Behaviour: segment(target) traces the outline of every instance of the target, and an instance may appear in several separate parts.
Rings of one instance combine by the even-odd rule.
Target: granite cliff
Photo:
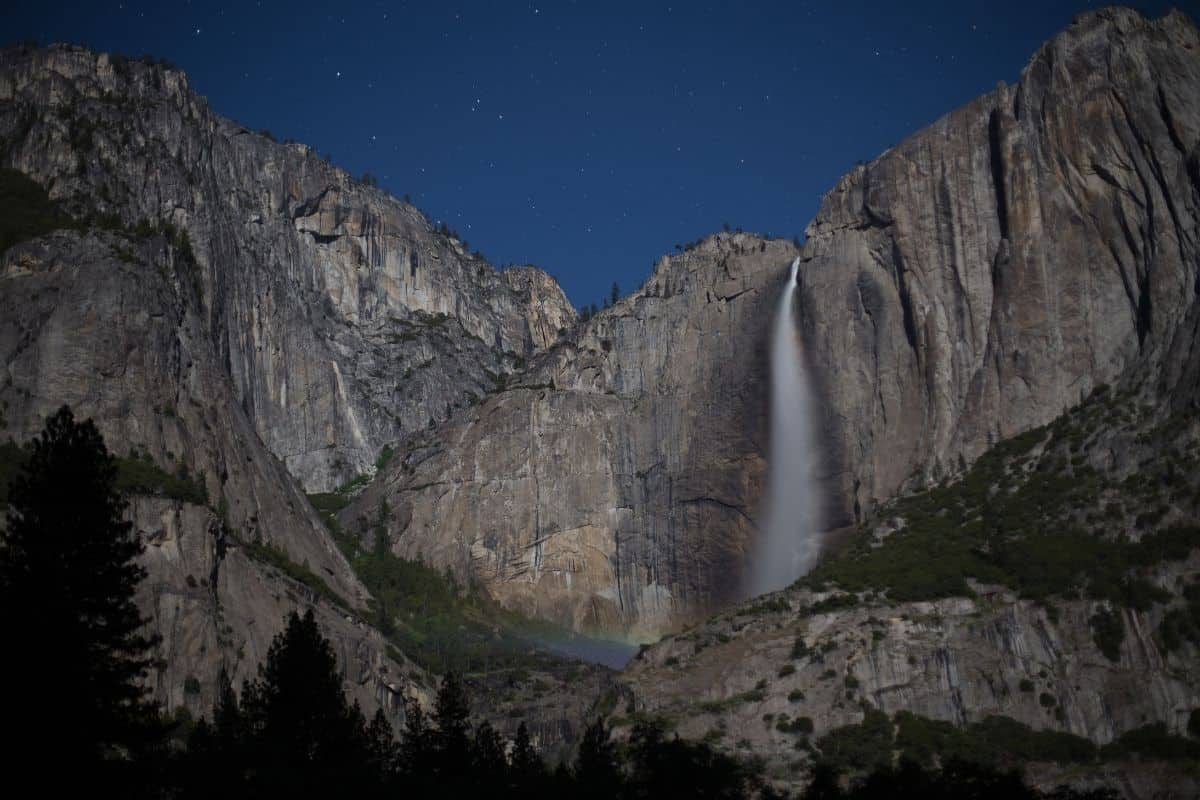
[[[189,280],[197,300],[204,335],[211,341],[237,401],[267,447],[309,491],[327,490],[371,470],[382,448],[405,433],[444,419],[532,354],[552,343],[574,319],[574,311],[553,279],[533,267],[498,272],[443,226],[434,226],[418,209],[338,170],[302,144],[281,144],[212,113],[179,70],[57,45],[45,50],[8,50],[0,70],[0,125],[5,164],[35,179],[77,217],[126,226],[169,224],[186,236],[191,258]]]
[[[799,316],[810,370],[821,396],[827,525],[841,531],[816,571],[785,592],[758,598],[659,641],[623,673],[636,700],[613,712],[615,725],[653,716],[686,736],[764,757],[780,785],[803,784],[817,758],[859,771],[902,752],[921,759],[923,750],[1037,762],[1027,773],[1043,787],[1112,785],[1129,797],[1195,795],[1192,736],[1200,719],[1199,637],[1192,634],[1200,566],[1197,334],[1200,321],[1200,36],[1189,18],[1176,12],[1154,21],[1123,8],[1087,13],[1038,51],[1017,82],[970,103],[845,176],[824,200],[801,252]]]
[[[221,668],[238,681],[252,674],[291,607],[318,599],[312,588],[288,579],[279,569],[251,554],[273,546],[297,565],[306,563],[343,604],[318,603],[320,621],[338,650],[355,696],[366,705],[394,707],[412,666],[387,657],[384,638],[346,614],[364,605],[368,596],[283,465],[266,450],[240,406],[204,333],[203,322],[186,283],[180,280],[171,248],[160,238],[141,241],[112,233],[64,231],[8,249],[0,262],[0,347],[6,367],[2,402],[4,434],[21,443],[39,432],[45,413],[69,403],[79,418],[92,417],[115,453],[160,466],[202,489],[183,496],[135,495],[130,506],[133,523],[148,545],[144,561],[149,573],[138,598],[162,637],[165,668],[155,677],[156,696],[171,708],[183,705],[196,712],[211,705]]]
[[[741,234],[711,236],[680,255],[662,259],[644,286],[592,319],[534,361],[516,381],[441,427],[405,441],[397,458],[342,514],[343,527],[354,531],[381,517],[396,551],[451,568],[481,585],[507,606],[583,630],[648,639],[686,619],[694,619],[739,597],[765,468],[766,329],[785,265],[796,256],[793,243]]]
[[[1099,385],[1137,379],[1153,389],[1149,400],[1182,408],[1195,400],[1200,142],[1200,38],[1183,13],[1150,21],[1132,10],[1113,9],[1087,14],[1038,51],[1018,80],[958,109],[843,178],[826,196],[801,248],[799,323],[818,400],[824,528],[845,535],[894,494],[963,470],[992,444],[1053,420]],[[789,243],[718,234],[661,263],[643,287],[536,359],[518,383],[430,435],[408,440],[407,451],[342,518],[351,527],[387,502],[393,547],[468,575],[508,605],[572,625],[649,639],[737,599],[758,516],[763,469],[766,381],[763,350],[770,307],[795,251]]]
[[[765,758],[772,777],[784,786],[804,783],[816,759],[831,759],[847,770],[865,769],[896,750],[921,758],[921,742],[940,753],[987,758],[992,750],[1019,763],[1042,762],[1029,772],[1047,789],[1065,780],[1079,786],[1112,784],[1128,797],[1191,796],[1198,790],[1182,738],[1193,735],[1200,712],[1200,592],[1200,427],[1193,412],[1172,413],[1135,392],[1103,388],[1054,422],[992,447],[961,476],[887,502],[841,551],[787,591],[757,598],[664,639],[642,653],[622,674],[635,700],[613,713],[614,725],[655,717],[683,735]],[[848,757],[845,742],[862,745]]]
[[[237,682],[253,672],[289,609],[315,602],[355,697],[368,709],[381,705],[395,712],[401,691],[423,692],[424,674],[364,621],[371,599],[303,493],[329,489],[373,469],[388,444],[447,417],[493,387],[573,324],[574,311],[553,279],[531,266],[498,271],[413,207],[345,174],[300,144],[280,144],[214,114],[175,68],[58,45],[43,49],[12,48],[0,54],[0,159],[7,191],[30,193],[22,182],[32,179],[57,207],[51,231],[0,253],[0,354],[5,368],[0,394],[2,435],[19,443],[35,435],[47,415],[63,403],[97,422],[112,451],[147,470],[173,476],[189,491],[136,491],[130,513],[148,545],[142,602],[164,637],[165,669],[156,677],[156,695],[170,708],[206,709],[222,668]]]
[[[333,167],[301,144],[281,144],[212,113],[178,70],[62,46],[0,54],[0,164],[34,179],[73,220],[0,253],[0,425],[21,442],[62,402],[95,419],[112,447],[200,487],[194,497],[136,496],[131,514],[149,544],[144,602],[164,636],[168,665],[155,688],[170,705],[206,706],[219,668],[245,676],[291,606],[316,602],[354,692],[368,705],[394,706],[398,692],[421,691],[422,672],[365,621],[372,599],[303,493],[342,489],[336,523],[366,546],[380,533],[392,552],[447,570],[505,607],[582,630],[647,640],[673,632],[629,669],[621,716],[664,715],[683,733],[720,741],[734,722],[789,782],[804,774],[808,756],[792,755],[880,711],[969,726],[995,716],[1107,744],[1152,721],[1179,735],[1198,706],[1195,529],[1200,317],[1200,33],[1182,13],[1152,21],[1129,9],[1089,12],[1039,50],[1013,86],[1002,85],[850,172],[827,194],[802,246],[741,233],[715,234],[658,263],[641,289],[581,323],[553,279],[533,267],[497,271],[416,209]],[[741,599],[764,483],[768,322],[790,261],[800,256],[798,317],[819,408],[822,512],[831,552],[811,578],[785,592],[700,622]]]
[[[831,526],[856,522],[899,489],[960,470],[991,444],[1054,419],[1100,384],[1115,382],[1134,373],[1153,383],[1161,398],[1180,406],[1195,399],[1200,145],[1200,37],[1192,20],[1177,12],[1153,21],[1125,8],[1085,14],[1036,53],[1017,80],[960,108],[844,177],[827,196],[807,232],[800,278],[803,334],[821,393],[829,473],[826,484]]]

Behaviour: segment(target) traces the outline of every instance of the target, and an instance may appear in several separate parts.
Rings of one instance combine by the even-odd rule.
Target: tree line
[[[584,324],[593,317],[597,315],[601,310],[606,310],[617,303],[621,296],[621,290],[618,282],[614,281],[607,296],[602,299],[602,305],[597,305],[596,303],[586,304],[582,306],[578,309],[579,321]]]
[[[472,724],[468,694],[460,676],[447,672],[428,714],[413,698],[406,701],[404,725],[398,736],[381,710],[368,722],[358,705],[347,700],[333,648],[321,633],[312,611],[290,614],[253,678],[238,693],[223,673],[213,709],[195,724],[169,717],[148,698],[147,679],[160,664],[155,654],[158,643],[134,603],[134,593],[147,572],[136,563],[144,548],[126,517],[126,503],[116,485],[116,463],[90,419],[81,423],[63,406],[33,441],[9,490],[7,520],[0,534],[0,623],[10,645],[0,663],[8,744],[3,745],[9,786],[38,786],[41,794],[57,796],[77,787],[97,796],[233,800],[252,797],[465,797],[657,800],[674,797],[714,798],[781,797],[756,761],[736,758],[703,744],[673,736],[662,723],[643,719],[620,741],[600,717],[587,726],[573,761],[550,767],[540,756],[523,721],[509,742],[486,721]],[[1016,775],[952,761],[935,771],[905,761],[850,784],[828,766],[818,766],[803,799],[920,797],[1042,798]],[[1052,797],[1106,797],[1060,790]]]

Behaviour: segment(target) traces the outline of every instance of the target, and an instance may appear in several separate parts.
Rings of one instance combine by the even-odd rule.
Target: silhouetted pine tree
[[[177,774],[182,800],[207,800],[218,795],[226,800],[236,800],[247,796],[248,790],[247,780],[249,749],[246,720],[239,706],[237,695],[226,672],[222,669],[218,682],[218,695],[214,705],[211,723],[202,717],[194,728],[188,740],[188,752],[181,761]]]
[[[408,696],[405,700],[405,728],[400,745],[400,768],[406,775],[413,776],[432,769],[433,751],[432,733],[425,715],[416,699]]]
[[[10,734],[4,758],[17,771],[31,767],[48,754],[70,767],[72,779],[136,781],[130,761],[151,748],[162,733],[155,707],[147,701],[144,680],[152,663],[156,638],[143,632],[146,623],[134,603],[135,589],[146,573],[135,561],[144,548],[123,516],[126,504],[115,488],[116,465],[92,421],[76,422],[70,409],[63,405],[33,441],[28,460],[11,485],[7,526],[0,536],[0,625],[12,649],[0,661],[0,680],[5,689],[4,724]],[[18,778],[10,773],[6,780],[19,786]]]
[[[392,727],[382,709],[378,709],[366,731],[366,741],[369,765],[372,772],[378,775],[382,784],[390,784],[395,778],[400,764],[400,752]]]
[[[485,721],[476,727],[471,752],[471,768],[474,773],[474,782],[483,793],[498,794],[507,783],[509,767],[504,742],[489,722]]]
[[[447,672],[444,676],[435,703],[433,719],[435,730],[433,737],[436,752],[434,762],[434,769],[444,777],[461,775],[464,767],[468,762],[470,747],[469,701],[460,677],[455,672]]]
[[[617,796],[621,790],[623,782],[615,747],[610,737],[610,732],[602,718],[597,718],[594,722],[586,727],[575,763],[574,776],[580,795],[585,798],[611,798]]]
[[[668,739],[662,725],[640,721],[632,729],[629,742],[631,773],[627,796],[639,800],[652,800],[668,795],[679,787],[688,787],[688,797],[730,800],[752,796],[754,788],[749,771],[738,761],[703,744],[681,739],[676,735]]]
[[[522,721],[518,727],[510,755],[510,774],[515,793],[521,796],[542,796],[548,783],[545,764],[533,746],[526,724]]]
[[[348,705],[332,648],[320,633],[311,609],[302,618],[293,612],[289,617],[284,631],[274,639],[256,680],[247,683],[242,695],[242,709],[246,720],[251,783],[257,791],[266,793],[335,791],[342,792],[367,779],[370,773],[365,721],[357,705]]]

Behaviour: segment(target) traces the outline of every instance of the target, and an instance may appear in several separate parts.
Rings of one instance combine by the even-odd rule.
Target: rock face
[[[575,313],[554,280],[532,267],[500,274],[449,232],[438,232],[419,210],[351,177],[299,144],[282,145],[213,114],[179,71],[57,45],[46,50],[9,49],[0,56],[0,141],[4,142],[3,163],[33,177],[77,215],[133,227],[141,221],[172,224],[185,233],[195,264],[190,280],[202,303],[202,334],[212,341],[238,402],[263,442],[310,491],[328,490],[371,469],[384,445],[450,415],[570,327]]]
[[[814,741],[834,728],[861,722],[864,708],[879,709],[890,716],[901,710],[962,726],[1001,714],[1036,729],[1058,729],[1102,743],[1149,722],[1164,721],[1172,732],[1184,733],[1191,710],[1200,704],[1200,689],[1193,652],[1169,659],[1149,635],[1161,614],[1126,613],[1123,623],[1130,632],[1115,663],[1099,652],[1088,630],[1092,604],[1076,602],[1059,605],[1056,617],[1002,589],[990,588],[978,598],[892,605],[886,603],[807,616],[795,611],[817,598],[807,593],[785,593],[767,614],[748,606],[661,642],[634,662],[623,674],[641,713],[668,717],[681,737],[715,740],[719,748],[747,749],[767,761],[768,774],[793,787],[806,781],[811,761],[796,745],[805,737],[785,727],[790,719],[809,718]],[[1170,567],[1160,577],[1169,581],[1181,574],[1195,575],[1198,560]],[[1077,767],[1073,776],[1058,768],[1045,778],[1048,788],[1085,774]],[[1150,797],[1171,784],[1160,780],[1127,796]],[[807,653],[797,657],[794,649],[797,638],[806,643]],[[1186,779],[1182,797],[1195,791],[1194,777]]]
[[[739,599],[764,481],[768,322],[791,259],[801,255],[799,320],[821,413],[826,527],[849,528],[899,491],[961,469],[995,441],[1050,421],[1102,382],[1140,388],[1139,401],[1194,408],[1199,383],[1200,33],[1181,13],[1153,21],[1119,8],[1087,14],[1037,53],[1018,81],[961,108],[845,177],[827,196],[802,248],[742,234],[720,234],[659,263],[644,287],[582,325],[552,279],[532,267],[497,272],[417,211],[332,167],[302,145],[280,144],[212,114],[178,71],[62,47],[0,54],[0,163],[30,174],[88,226],[27,241],[0,256],[0,401],[8,434],[23,440],[63,401],[96,420],[112,446],[202,476],[211,504],[139,498],[131,513],[150,545],[145,597],[171,652],[157,691],[176,704],[197,677],[205,700],[221,665],[243,676],[305,590],[262,558],[262,541],[309,567],[351,609],[367,596],[302,496],[372,471],[384,445],[399,452],[340,518],[351,533],[382,523],[396,552],[451,569],[511,608],[589,631],[651,639]],[[1181,726],[1180,715],[1200,703],[1189,661],[1159,652],[1149,635],[1161,610],[1128,615],[1120,664],[1096,662],[1086,601],[1064,603],[1058,620],[999,588],[981,598],[902,606],[885,602],[818,616],[799,613],[814,598],[793,590],[779,603],[697,629],[741,648],[733,660],[694,652],[698,679],[669,672],[695,640],[668,639],[629,674],[643,710],[674,709],[705,690],[716,702],[750,692],[799,634],[826,653],[877,705],[961,722],[994,711],[1106,740],[1146,718]],[[321,618],[360,697],[388,704],[412,666],[391,661],[379,636],[324,601]],[[827,693],[825,670],[805,665],[791,682],[829,704],[820,730],[857,718]],[[1019,688],[1023,679],[1044,687],[1064,716],[1051,721]],[[1197,566],[1188,560],[1149,576],[1172,589]],[[782,707],[790,690],[755,701]]]
[[[1026,449],[1008,444],[978,462],[962,477],[889,504],[848,553],[828,562],[801,585],[751,601],[643,650],[622,675],[636,700],[624,712],[667,718],[683,736],[708,739],[729,750],[748,748],[766,760],[769,774],[786,785],[805,782],[816,755],[836,756],[822,736],[881,711],[889,718],[901,711],[960,727],[1002,716],[1035,730],[1066,732],[1102,745],[1151,723],[1183,738],[1200,706],[1200,637],[1175,635],[1182,621],[1200,620],[1200,525],[1200,422],[1192,412],[1173,413],[1132,392],[1101,392],[1045,429],[1025,437]],[[1046,789],[1064,781],[1117,783],[1126,797],[1193,796],[1196,776],[1143,769],[1114,754],[1103,754],[1108,763],[1045,764],[1033,773]],[[990,582],[971,580],[987,573],[955,556],[945,543],[994,524]],[[969,581],[951,591],[935,584],[938,562]],[[948,510],[975,508],[948,525],[942,538],[931,534]],[[911,566],[898,581],[878,569],[882,562]],[[1016,541],[1026,557],[1021,564],[1001,554]],[[1166,748],[1155,748],[1144,761],[1167,758]]]
[[[993,442],[1049,421],[1100,383],[1111,383],[1136,369],[1169,397],[1194,391],[1200,220],[1200,33],[1182,12],[1152,22],[1131,9],[1110,9],[1084,15],[1037,52],[1014,87],[1000,86],[848,174],[827,196],[807,232],[800,277],[803,333],[821,398],[827,445],[830,527],[856,521],[914,477],[919,481],[957,470]]]
[[[66,402],[80,419],[92,417],[116,455],[136,451],[173,472],[182,469],[207,488],[209,504],[135,496],[129,513],[147,548],[144,561],[150,576],[140,585],[139,604],[163,637],[162,656],[167,666],[155,676],[155,697],[170,709],[181,705],[205,714],[211,707],[219,673],[224,668],[236,684],[253,674],[290,609],[316,601],[308,589],[251,555],[247,542],[263,542],[284,551],[293,562],[307,564],[349,607],[364,605],[367,595],[282,464],[266,450],[243,411],[206,338],[201,313],[170,247],[160,238],[141,241],[109,233],[62,232],[11,248],[0,257],[0,357],[5,365],[3,397],[5,436],[24,442],[40,431],[45,417]],[[317,605],[318,618],[338,653],[352,694],[366,707],[397,709],[412,666],[389,658],[382,636],[326,603]]]
[[[115,454],[139,453],[171,473],[184,470],[207,490],[208,505],[163,498],[135,498],[130,514],[148,546],[141,603],[162,636],[166,668],[156,676],[156,699],[197,712],[210,708],[218,673],[225,668],[236,683],[251,675],[291,609],[316,603],[319,621],[338,654],[352,694],[367,708],[398,710],[400,691],[425,692],[408,679],[424,675],[352,614],[369,598],[301,492],[329,488],[372,469],[383,445],[444,418],[493,386],[574,323],[574,311],[553,279],[531,266],[499,273],[447,231],[438,232],[418,210],[348,176],[300,145],[282,145],[213,114],[177,70],[56,45],[46,50],[11,49],[0,53],[0,165],[15,168],[41,183],[81,224],[0,253],[0,344],[3,435],[23,442],[38,432],[46,415],[64,403],[96,421]],[[325,598],[285,574],[264,547],[271,547],[329,587]]]
[[[1137,374],[1171,402],[1189,402],[1200,372],[1196,353],[1200,199],[1200,34],[1182,13],[1152,21],[1118,8],[1085,15],[1036,54],[1015,87],[1002,87],[952,113],[841,180],[825,199],[801,251],[800,318],[810,374],[817,390],[823,448],[820,481],[827,529],[850,527],[900,489],[959,470],[995,441],[1046,423],[1100,384]],[[582,627],[652,636],[736,598],[759,504],[765,440],[763,349],[769,305],[793,252],[783,243],[720,236],[660,265],[645,287],[537,361],[519,383],[535,388],[508,391],[457,418],[434,439],[410,441],[410,453],[345,516],[349,524],[388,502],[394,546],[470,576],[510,606]]]
[[[406,451],[343,514],[343,525],[352,531],[383,514],[395,550],[467,576],[509,607],[585,630],[648,638],[682,620],[698,617],[739,597],[764,469],[767,326],[778,289],[797,250],[791,243],[735,234],[713,236],[681,255],[663,259],[643,287],[600,314],[533,363],[515,383],[431,433],[404,442]]]

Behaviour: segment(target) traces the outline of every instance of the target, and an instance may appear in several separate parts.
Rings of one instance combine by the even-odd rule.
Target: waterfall
[[[784,588],[812,568],[819,553],[816,528],[815,493],[812,486],[815,450],[811,416],[812,404],[804,370],[803,355],[794,313],[794,299],[799,263],[799,257],[792,262],[789,276],[780,299],[772,333],[771,352],[770,439],[768,453],[767,493],[760,535],[751,565],[749,593],[755,595]]]

